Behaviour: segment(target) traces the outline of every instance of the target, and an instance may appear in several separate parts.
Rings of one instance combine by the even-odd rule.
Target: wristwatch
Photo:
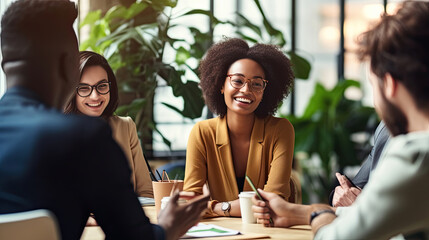
[[[310,226],[312,222],[312,221],[318,216],[322,214],[327,213],[331,214],[336,215],[334,211],[330,209],[325,209],[317,211],[311,213],[310,218]]]
[[[221,205],[221,209],[224,213],[225,216],[230,217],[230,212],[231,206],[230,202],[222,202]]]

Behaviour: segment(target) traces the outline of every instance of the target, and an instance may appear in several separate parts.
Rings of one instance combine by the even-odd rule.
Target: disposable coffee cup
[[[171,198],[170,196],[166,196],[168,197],[163,197],[161,201],[161,210],[165,208],[168,204]],[[186,203],[186,200],[181,198],[180,197],[177,201],[177,204],[180,205]]]
[[[157,214],[158,214],[161,208],[161,200],[165,197],[170,196],[173,187],[174,185],[176,190],[182,191],[183,189],[183,180],[172,180],[170,181],[154,181],[152,182],[153,186],[153,190],[155,203],[155,207]]]
[[[251,191],[244,191],[246,192],[242,192],[238,195],[239,197],[240,206],[242,222],[245,223],[256,223],[256,219],[253,214],[252,207],[253,206],[252,199],[255,194],[255,192]]]

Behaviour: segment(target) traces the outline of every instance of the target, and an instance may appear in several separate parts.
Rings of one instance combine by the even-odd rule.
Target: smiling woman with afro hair
[[[287,199],[290,195],[290,181],[294,143],[294,128],[287,119],[273,117],[278,105],[288,94],[292,86],[294,78],[290,61],[280,49],[273,45],[257,44],[251,47],[242,39],[230,38],[213,45],[208,51],[200,66],[200,84],[207,107],[219,117],[198,122],[193,128],[190,134],[187,147],[184,191],[202,194],[203,184],[208,183],[212,199],[206,216],[210,217],[219,216],[241,216],[238,194],[243,191],[252,191],[250,185],[244,181],[246,175],[250,177],[256,187],[275,193]]]
[[[279,104],[289,93],[292,86],[294,77],[289,59],[276,47],[272,45],[261,44],[257,44],[250,48],[246,42],[240,39],[233,38],[219,43],[215,45],[210,49],[200,65],[200,85],[203,92],[206,104],[212,112],[221,116],[225,115],[227,111],[227,107],[225,103],[224,98],[220,91],[221,87],[224,85],[227,72],[231,64],[238,60],[247,58],[256,61],[264,70],[268,83],[264,92],[263,100],[259,105],[255,112],[256,116],[263,117],[274,114]]]

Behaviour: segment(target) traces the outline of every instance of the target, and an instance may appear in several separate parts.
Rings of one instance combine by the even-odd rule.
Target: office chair
[[[57,240],[61,239],[55,216],[50,211],[43,209],[29,211],[16,213],[0,214],[0,239],[15,240],[24,240],[28,239],[35,240]]]

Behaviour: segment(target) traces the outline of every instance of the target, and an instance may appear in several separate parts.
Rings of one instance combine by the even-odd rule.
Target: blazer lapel
[[[218,154],[219,159],[219,163],[222,167],[223,172],[223,176],[218,176],[224,178],[223,182],[228,184],[224,187],[227,193],[229,190],[229,197],[238,197],[238,190],[237,183],[235,177],[235,173],[232,159],[232,155],[229,137],[227,125],[226,116],[222,118],[218,117],[216,133],[216,143]]]
[[[246,171],[246,175],[250,178],[256,187],[263,187],[265,183],[264,179],[261,179],[261,175],[260,172],[262,168],[263,170],[262,163],[263,142],[264,140],[264,126],[265,118],[261,118],[255,117],[255,120],[251,136],[250,146],[248,158]],[[250,185],[245,181],[244,185],[243,190],[251,190]]]

